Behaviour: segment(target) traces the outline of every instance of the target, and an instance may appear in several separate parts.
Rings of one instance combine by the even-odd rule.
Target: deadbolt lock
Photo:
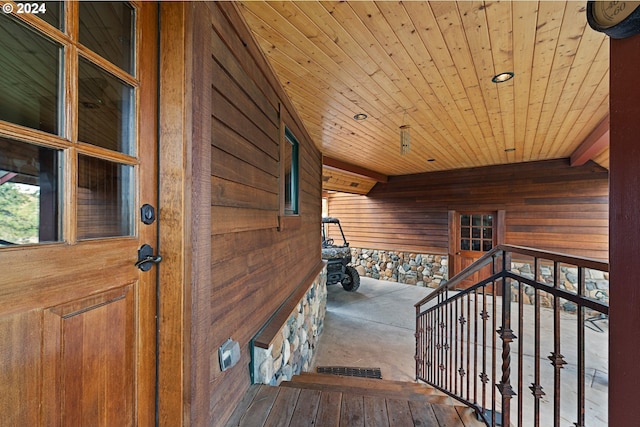
[[[144,204],[141,208],[141,221],[145,224],[149,225],[153,223],[155,220],[155,210],[153,206],[148,204]]]

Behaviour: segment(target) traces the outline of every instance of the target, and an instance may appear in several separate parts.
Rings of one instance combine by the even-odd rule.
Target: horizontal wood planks
[[[329,195],[329,214],[340,218],[351,246],[378,249],[420,251],[447,254],[448,250],[447,210],[455,210],[468,212],[505,210],[506,234],[504,243],[531,247],[608,260],[608,172],[592,162],[580,167],[570,167],[567,160],[550,161],[393,177],[385,184],[379,182],[367,196],[336,194]]]
[[[192,399],[192,419],[207,425],[219,425],[227,419],[251,384],[248,366],[250,362],[249,342],[273,314],[302,283],[316,278],[308,276],[320,266],[321,155],[309,137],[233,3],[193,3],[194,24],[193,32],[201,42],[193,45],[192,55],[200,61],[210,61],[205,68],[211,72],[199,77],[201,88],[195,87],[194,97],[210,115],[197,123],[200,128],[193,142],[193,156],[210,153],[206,161],[194,162],[194,174],[201,182],[198,188],[211,193],[205,199],[208,206],[196,203],[200,195],[194,194],[193,222],[200,227],[192,231],[204,245],[198,251],[211,252],[208,260],[198,256],[195,261],[201,271],[196,280],[207,280],[195,284],[191,312],[192,319],[198,321],[198,333],[191,336],[191,347],[198,350],[191,355],[192,381],[200,387]],[[280,161],[284,124],[292,131],[299,143],[299,215],[289,218],[284,216],[282,185],[284,167]],[[223,372],[219,368],[217,348],[229,338],[239,341],[242,356],[236,366]],[[276,401],[287,414],[286,401]],[[268,402],[268,390],[260,390],[265,394],[262,405]],[[204,418],[201,410],[205,404],[207,409]],[[253,411],[261,409],[253,404]]]
[[[240,9],[314,139],[325,155],[388,175],[395,175],[568,157],[608,113],[609,45],[606,36],[591,29],[585,20],[584,3],[565,1],[543,2],[324,2],[316,1],[292,2],[242,1]],[[400,155],[398,129],[402,124],[411,124],[411,151],[409,155]],[[498,84],[491,82],[495,74],[508,71],[516,73],[514,79]],[[369,115],[365,121],[353,120],[357,113]]]
[[[324,167],[322,172],[323,190],[328,191],[335,191],[359,194],[367,194],[376,183],[374,179],[369,179],[351,174],[346,172],[342,172],[331,168]]]
[[[331,426],[368,426],[391,427],[395,426],[476,427],[485,425],[473,417],[473,411],[469,408],[447,404],[432,403],[427,400],[410,399],[402,398],[402,393],[381,389],[380,395],[374,395],[367,391],[353,387],[353,391],[342,391],[333,386],[324,387],[318,384],[307,383],[303,384],[284,382],[279,388],[263,385],[255,385],[250,388],[232,416],[228,421],[227,427],[260,425],[267,426],[298,427],[304,425]],[[377,384],[373,384],[373,389],[377,389]],[[415,384],[407,383],[410,387]]]

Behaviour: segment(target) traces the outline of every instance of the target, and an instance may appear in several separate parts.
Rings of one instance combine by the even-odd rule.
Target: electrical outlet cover
[[[220,367],[223,372],[237,364],[240,358],[240,352],[239,343],[229,338],[219,349],[219,357]]]

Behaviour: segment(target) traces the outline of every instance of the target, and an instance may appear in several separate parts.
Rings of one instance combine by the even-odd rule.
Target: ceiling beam
[[[9,172],[7,173],[1,177],[0,178],[0,185],[1,185],[7,182],[16,176],[17,176],[17,173],[13,172]]]
[[[388,176],[374,171],[329,157],[323,155],[323,166],[328,168],[333,169],[347,173],[365,178],[372,179],[378,182],[388,182]]]
[[[584,164],[591,159],[609,145],[610,134],[609,129],[610,120],[608,115],[578,147],[570,156],[570,166],[579,166]]]

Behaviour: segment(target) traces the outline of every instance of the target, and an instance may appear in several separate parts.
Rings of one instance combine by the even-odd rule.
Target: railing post
[[[421,369],[423,353],[422,350],[421,340],[423,333],[421,326],[420,306],[415,306],[416,314],[416,320],[415,339],[416,344],[415,357],[414,355],[416,369],[415,370],[415,377],[416,383],[422,375]]]
[[[577,334],[578,356],[578,374],[577,407],[577,421],[575,424],[576,427],[585,427],[585,312],[583,307],[578,307],[577,314]],[[578,267],[578,293],[581,297],[585,296],[586,289],[585,276],[585,267]]]
[[[503,250],[502,263],[502,292],[503,298],[502,321],[502,325],[497,331],[503,343],[502,348],[502,377],[500,383],[496,385],[502,396],[502,426],[510,426],[510,405],[511,399],[515,394],[510,382],[511,367],[510,352],[510,343],[516,338],[511,328],[511,288],[510,279],[506,278],[507,262],[511,265],[511,255]]]

